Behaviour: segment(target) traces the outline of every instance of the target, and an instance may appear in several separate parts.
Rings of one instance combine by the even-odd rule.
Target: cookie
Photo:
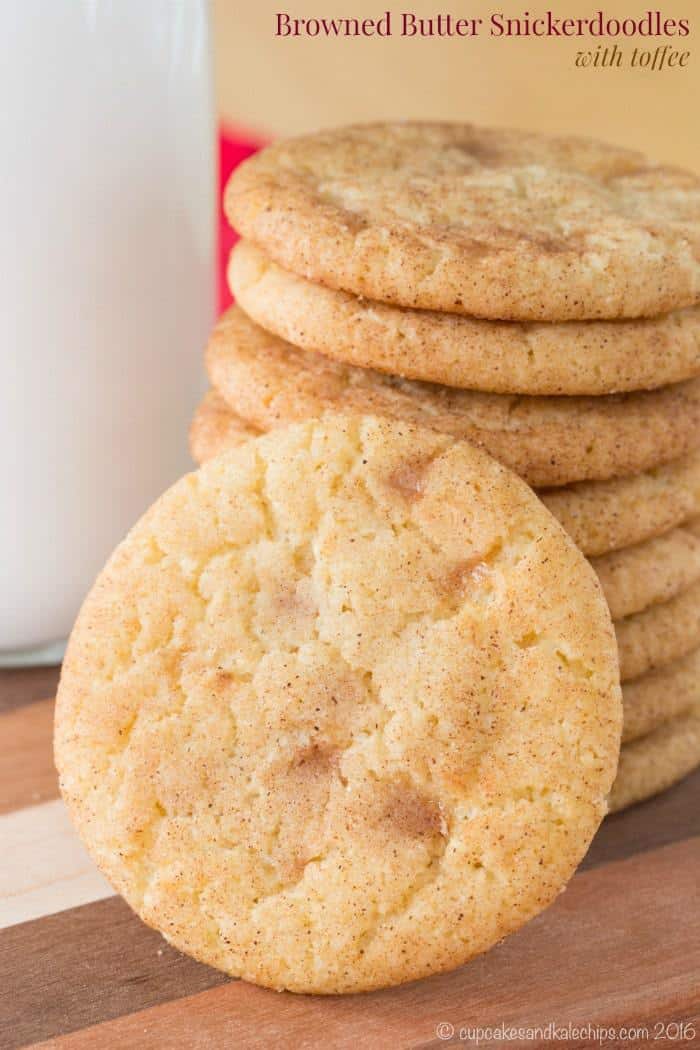
[[[224,206],[230,222],[279,265],[314,282],[395,305],[506,320],[557,321],[651,317],[697,303],[700,296],[700,179],[688,171],[655,165],[640,153],[583,139],[442,123],[381,123],[347,127],[277,142],[240,165],[227,184]]]
[[[697,537],[700,537],[700,518],[694,518],[687,522],[685,527],[688,532]]]
[[[642,543],[592,559],[591,563],[600,581],[613,618],[618,620],[658,604],[666,602],[700,579],[700,538],[683,529],[677,529]],[[209,391],[196,411],[190,431],[190,445],[194,461],[202,463],[225,450],[235,447],[258,433],[233,414],[220,396],[213,391]]]
[[[251,437],[259,436],[260,432],[249,426],[233,413],[221,396],[212,390],[208,390],[195,412],[189,429],[189,445],[193,459],[200,465],[215,456],[237,447]]]
[[[621,619],[654,605],[664,603],[700,579],[700,537],[685,529],[679,528],[645,542],[592,559],[591,563],[600,581],[613,619]],[[190,445],[195,462],[202,463],[225,450],[233,448],[258,433],[233,414],[220,396],[213,391],[209,391],[195,413],[190,432]]]
[[[673,662],[700,646],[700,583],[696,583],[662,605],[657,605],[615,623],[619,653],[621,680],[626,681]]]
[[[700,579],[700,537],[680,528],[635,546],[615,551],[591,561],[600,581],[614,620],[619,620],[670,600]]]
[[[438,433],[383,419],[335,417],[295,425],[248,442],[181,480],[156,503],[114,553],[84,605],[68,645],[57,701],[55,753],[64,797],[91,855],[138,914],[180,949],[233,975],[279,989],[327,993],[359,991],[398,983],[455,967],[523,924],[555,898],[579,863],[603,815],[616,767],[622,716],[614,636],[606,604],[591,568],[525,484],[479,450]]]
[[[533,323],[495,322],[433,311],[405,309],[357,297],[309,281],[277,266],[253,245],[242,240],[234,249],[228,266],[229,284],[237,303],[258,324],[296,346],[351,364],[407,378],[491,392],[539,395],[595,395],[655,388],[687,379],[700,374],[700,307],[692,308],[647,320],[604,322]]]
[[[595,556],[633,545],[668,531],[700,513],[700,453],[695,452],[642,473],[605,481],[583,482],[560,488],[540,490],[539,496],[572,537],[584,553]]]
[[[518,397],[461,390],[389,377],[378,372],[343,364],[296,348],[261,328],[236,306],[221,316],[207,347],[206,360],[210,381],[238,415],[261,431],[335,410],[377,414],[418,425],[428,425],[444,433],[479,444],[534,486],[560,485],[586,479],[603,479],[645,470],[686,453],[700,444],[700,378],[650,392],[587,398],[547,397]]]
[[[623,547],[630,547],[668,531],[700,510],[700,453],[696,452],[646,473],[604,482],[584,482],[555,489],[538,490],[539,496],[585,554],[595,557]],[[217,392],[211,389],[197,408],[190,428],[190,446],[194,460],[199,464],[261,432],[236,416]]]
[[[666,666],[628,682],[623,687],[623,726],[622,741],[626,743],[648,734],[660,725],[700,703],[700,649],[696,649],[688,655]]]
[[[615,812],[651,797],[667,789],[694,770],[700,763],[700,704],[696,704],[687,712],[665,723],[651,733],[621,748],[618,774],[609,798],[610,812]]]

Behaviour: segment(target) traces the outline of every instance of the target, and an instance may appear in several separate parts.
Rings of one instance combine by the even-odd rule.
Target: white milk
[[[213,314],[214,145],[206,0],[23,0],[0,9],[0,327],[2,346],[0,361],[0,663],[12,662],[11,651],[33,649],[66,638],[83,596],[110,551],[157,494],[192,466],[187,450],[188,421],[202,388],[201,355]]]

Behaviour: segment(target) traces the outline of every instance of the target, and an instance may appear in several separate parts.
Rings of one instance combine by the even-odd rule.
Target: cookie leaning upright
[[[255,437],[179,482],[156,503],[116,551],[83,607],[67,651],[57,704],[56,757],[64,796],[90,853],[133,908],[179,948],[234,975],[277,988],[322,992],[357,991],[405,981],[456,966],[495,943],[546,906],[569,879],[600,822],[616,767],[622,717],[616,651],[610,618],[594,574],[567,536],[526,485],[480,450],[432,431],[384,419],[330,416]]]
[[[313,282],[395,305],[471,315],[495,320],[556,321],[650,317],[696,304],[700,295],[700,179],[690,172],[654,164],[641,153],[583,139],[437,123],[382,123],[338,129],[279,142],[243,163],[229,180],[224,207],[233,226],[278,265]]]

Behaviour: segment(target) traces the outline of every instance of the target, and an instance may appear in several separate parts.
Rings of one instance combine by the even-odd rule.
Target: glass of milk
[[[201,353],[213,315],[215,153],[207,0],[23,0],[0,9],[0,142],[4,158],[0,171],[0,486],[0,666],[56,661],[86,591],[108,554],[152,500],[191,465],[187,450],[188,421],[202,388]]]

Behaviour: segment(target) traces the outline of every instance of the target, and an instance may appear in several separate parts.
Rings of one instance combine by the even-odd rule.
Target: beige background
[[[464,0],[463,4],[409,0],[400,6],[344,0],[258,0],[244,5],[238,0],[212,0],[218,97],[222,116],[232,124],[263,134],[291,133],[354,120],[421,117],[461,119],[483,123],[586,134],[642,148],[660,159],[700,168],[698,121],[700,53],[692,17],[700,14],[698,1],[600,0],[596,3],[495,0]],[[575,69],[576,50],[598,46],[596,41],[569,39],[493,39],[484,34],[476,39],[277,39],[274,35],[276,11],[283,10],[296,17],[331,16],[377,17],[389,6],[394,15],[407,10],[426,16],[448,11],[458,17],[488,17],[493,10],[515,17],[527,10],[540,14],[549,6],[557,16],[590,16],[601,7],[609,17],[638,16],[657,7],[665,17],[689,17],[692,31],[688,38],[618,41],[620,47],[630,52],[635,45],[653,48],[667,42],[676,49],[692,51],[686,70]]]

